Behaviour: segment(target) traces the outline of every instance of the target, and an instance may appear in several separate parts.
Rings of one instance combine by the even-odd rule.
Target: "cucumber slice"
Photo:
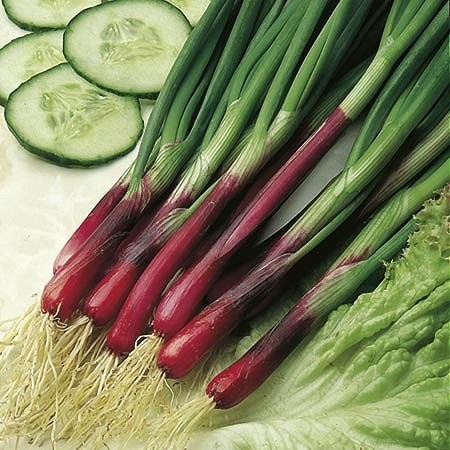
[[[63,34],[63,30],[57,30],[29,34],[15,39],[0,49],[0,104],[4,105],[10,93],[14,90],[22,83],[38,73],[42,72],[65,61],[62,49]]]
[[[188,19],[192,26],[195,26],[207,8],[211,0],[166,0],[181,10],[185,15]]]
[[[187,18],[192,26],[195,26],[198,22],[200,18],[206,10],[211,0],[165,0],[167,1],[179,9]],[[113,1],[111,0],[105,0],[108,1]]]
[[[10,20],[25,30],[36,31],[47,29],[60,29],[66,26],[70,19],[86,8],[100,4],[102,0],[2,0],[4,8]]]
[[[64,34],[64,53],[67,60],[79,74],[94,84],[117,93],[147,97],[152,97],[160,91],[173,63],[190,32],[191,27],[185,16],[176,8],[165,1],[157,0],[116,0],[83,11],[70,22]]]
[[[132,97],[118,96],[92,85],[76,74],[69,64],[61,64],[31,78],[10,94],[5,111],[6,121],[10,129],[22,145],[31,152],[62,165],[72,165],[85,166],[96,165],[117,158],[133,149],[142,132],[143,126],[138,99]]]

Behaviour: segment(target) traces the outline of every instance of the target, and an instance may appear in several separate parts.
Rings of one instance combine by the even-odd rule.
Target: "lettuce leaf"
[[[448,449],[450,410],[449,402],[450,370],[449,346],[450,332],[450,286],[449,271],[450,237],[449,233],[450,191],[448,185],[436,199],[428,201],[416,217],[417,229],[409,238],[407,247],[396,261],[389,263],[383,280],[373,292],[360,295],[352,305],[343,305],[331,314],[322,328],[296,350],[262,387],[240,405],[227,411],[214,411],[190,439],[188,448],[197,450],[226,449],[403,449],[407,448]],[[249,335],[243,338],[237,346],[236,355],[242,355],[276,320],[271,313],[254,323]]]

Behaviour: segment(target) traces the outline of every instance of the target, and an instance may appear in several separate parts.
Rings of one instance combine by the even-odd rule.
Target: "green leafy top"
[[[449,258],[450,252],[449,218],[450,208],[450,189],[448,185],[436,199],[428,201],[416,217],[417,229],[410,237],[406,248],[400,258],[388,264],[384,279],[373,292],[360,295],[353,305],[343,305],[331,314],[323,327],[296,350],[263,386],[239,406],[227,411],[215,411],[191,440],[188,447],[197,449],[319,449],[342,448],[387,449],[416,448],[445,449],[448,444],[449,398],[448,394],[450,365],[449,352],[450,321],[448,312],[450,304]],[[266,316],[265,321],[258,320],[249,334],[236,348],[240,355],[272,325],[273,317]],[[230,362],[229,355],[220,362],[225,365]]]

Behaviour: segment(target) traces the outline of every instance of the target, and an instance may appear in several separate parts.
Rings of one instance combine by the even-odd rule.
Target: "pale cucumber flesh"
[[[181,10],[188,19],[193,27],[195,26],[207,8],[211,0],[167,0],[172,4]]]
[[[38,73],[42,72],[65,61],[62,49],[63,30],[55,30],[29,34],[13,40],[0,50],[0,104],[4,105],[10,93],[18,87],[22,83]]]
[[[7,124],[20,143],[28,150],[43,157],[64,165],[96,165],[118,157],[133,149],[142,132],[143,124],[138,100],[131,97],[118,96],[92,85],[76,74],[68,64],[62,64],[37,75],[22,85],[10,95],[5,112]]]
[[[100,4],[102,0],[2,0],[3,5],[9,19],[24,29],[34,31],[46,29],[60,29],[65,27],[71,19],[84,9]]]
[[[117,93],[147,97],[152,97],[160,91],[175,60],[190,32],[191,27],[187,19],[179,10],[168,3],[160,0],[121,0],[106,3],[82,12],[70,22],[64,34],[64,53],[67,60],[79,74],[94,84]]]

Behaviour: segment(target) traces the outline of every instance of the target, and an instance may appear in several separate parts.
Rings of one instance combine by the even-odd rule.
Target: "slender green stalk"
[[[313,3],[307,10],[303,18],[301,26],[297,30],[293,37],[290,45],[271,84],[266,97],[257,118],[255,126],[255,133],[266,133],[269,126],[274,116],[278,110],[285,92],[292,90],[299,77],[298,73],[291,88],[289,86],[289,81],[293,75],[298,63],[300,55],[304,52],[307,43],[307,39],[313,32],[327,3],[318,1]],[[350,6],[350,0],[346,2],[341,2],[333,13],[332,17],[326,24],[323,30],[316,41],[317,45],[312,48],[324,49],[327,45],[323,43],[330,36],[332,41],[340,34],[342,23]],[[309,61],[305,60],[302,64],[302,67]],[[336,17],[341,20],[335,20]]]
[[[437,101],[433,108],[422,121],[419,125],[414,132],[413,136],[416,141],[421,140],[426,137],[448,111],[449,109],[449,104],[448,100],[450,97],[450,88],[447,88],[443,95]]]
[[[403,22],[395,26],[395,28],[384,37],[379,50],[371,65],[356,87],[341,105],[341,109],[345,112],[346,116],[353,120],[361,113],[364,108],[386,79],[387,75],[391,70],[395,63],[415,39],[424,30],[440,8],[443,2],[439,0],[426,0],[425,2],[417,1],[407,2],[405,13],[408,17],[412,17],[405,26]],[[406,2],[403,0],[396,0],[388,18],[388,23],[398,6]],[[417,12],[413,13],[419,4],[421,5]],[[428,27],[426,31],[428,33],[431,29]]]
[[[247,25],[254,19],[260,8],[260,4],[247,0],[242,5],[208,88],[203,103],[187,138],[178,144],[166,146],[161,148],[153,164],[145,176],[146,183],[152,191],[152,196],[157,197],[170,183],[201,141],[208,123],[215,109],[221,102],[221,98],[234,71],[238,65],[247,45],[251,30]]]
[[[137,160],[133,170],[132,183],[135,189],[139,184],[146,168],[157,155],[152,153],[156,142],[160,134],[164,120],[181,83],[191,67],[192,61],[205,44],[205,39],[208,39],[214,31],[212,27],[218,18],[222,20],[227,16],[233,3],[233,0],[212,0],[210,4],[196,26],[191,33],[186,43],[181,50],[168,76],[163,89],[158,97],[149,119],[143,135]]]
[[[361,33],[360,29],[367,17],[369,7],[372,2],[371,0],[358,2],[351,15],[343,31],[336,41],[333,50],[329,55],[329,60],[326,68],[331,67],[339,69],[345,64],[345,55],[353,53],[350,47],[357,34]],[[313,90],[302,107],[303,99],[300,98],[295,111],[302,117],[312,109],[312,108],[321,97],[324,90],[330,82],[335,73],[334,70],[323,70],[321,76],[316,78],[316,84]],[[280,114],[286,114],[288,111],[285,104],[281,109]],[[314,54],[307,56],[313,58]],[[274,123],[277,123],[275,118]],[[319,127],[317,126],[314,131]]]
[[[400,95],[413,78],[422,68],[422,66],[434,51],[436,47],[448,33],[449,24],[448,19],[448,7],[444,6],[435,17],[432,22],[426,33],[422,34],[409,50],[385,85],[381,93],[376,99],[368,114],[367,120],[365,120],[354,144],[346,163],[347,167],[352,165],[357,160],[373,141],[380,130],[386,118],[387,114]]]
[[[358,262],[354,265],[350,265],[350,271],[346,273],[345,281],[342,277],[341,282],[347,284],[347,288],[343,293],[340,289],[345,286],[341,285],[340,287],[335,284],[333,289],[327,292],[314,306],[314,310],[321,316],[327,314],[338,306],[341,302],[355,291],[369,275],[373,273],[376,268],[380,266],[380,262],[388,260],[392,258],[398,254],[405,244],[409,235],[414,231],[415,224],[412,219],[406,222],[400,229],[387,240],[372,254],[368,258]],[[340,297],[340,301],[330,302],[330,293],[334,291]],[[329,275],[325,275],[326,279]],[[328,273],[331,274],[331,269]],[[326,298],[328,295],[328,302]]]
[[[214,64],[210,64],[207,71],[206,71],[191,97],[188,101],[177,125],[175,141],[180,142],[186,138],[189,133],[202,102],[206,91],[211,80],[215,66]]]
[[[241,63],[235,72],[208,124],[202,143],[202,148],[205,148],[210,142],[222,121],[228,106],[240,97],[245,81],[251,78],[250,74],[254,74],[253,70],[258,62],[273,43],[285,25],[289,18],[300,5],[293,1],[289,3],[289,6],[282,10],[285,2],[281,0],[277,0],[270,11],[265,18],[256,32],[245,53]],[[306,6],[306,1],[302,3]]]
[[[426,2],[426,0],[398,0],[393,3],[390,15],[388,17],[384,31],[381,40],[381,46],[389,45],[390,40],[399,36],[404,30],[420,9]]]
[[[241,143],[242,150],[235,160],[229,172],[237,171],[243,178],[247,176],[242,172],[247,168],[252,172],[256,172],[292,135],[294,131],[305,116],[312,109],[333,72],[329,70],[324,75],[325,61],[332,67],[339,62],[341,56],[364,16],[370,2],[360,2],[357,12],[352,11],[352,17],[348,26],[343,30],[345,22],[349,20],[349,9],[352,2],[341,2],[325,25],[302,64],[287,92],[279,112],[281,86],[286,86],[285,80],[290,74],[283,71],[279,71],[279,75],[274,81],[258,116],[256,124],[251,136],[244,138],[249,141],[245,146]],[[292,46],[292,54],[299,50]],[[316,89],[312,95],[312,88]],[[273,116],[278,112],[276,118]]]
[[[329,270],[330,271],[346,263],[364,258],[364,255],[371,254],[392,234],[392,230],[396,228],[415,212],[435,190],[444,186],[450,180],[449,166],[449,162],[447,159],[437,167],[433,167],[424,177],[409,188],[404,188],[388,201],[388,203],[370,220],[370,226],[366,226],[359,234],[355,240],[346,249]]]
[[[380,181],[374,190],[374,194],[361,213],[362,217],[374,210],[402,186],[409,182],[425,168],[431,163],[436,164],[434,162],[439,155],[444,154],[443,158],[448,158],[448,149],[450,145],[450,135],[449,131],[450,115],[448,112],[438,125],[430,133],[426,138],[421,141],[404,157],[397,162],[390,171],[389,174]],[[449,175],[450,177],[450,167],[448,167]]]
[[[278,15],[286,2],[286,0],[263,0],[264,2],[259,14],[255,23],[255,29],[262,32],[267,31],[263,28],[270,26],[270,19],[274,20]]]
[[[322,30],[310,51],[301,68],[297,73],[293,82],[285,98],[281,109],[284,111],[292,112],[300,109],[308,97],[315,84],[315,80],[323,69],[325,64],[329,62],[328,58],[335,46],[337,40],[345,28],[345,24],[350,18],[350,10],[354,14],[353,8],[355,5],[350,1],[341,1],[336,8]]]
[[[291,1],[281,12],[279,2],[276,3],[257,31],[245,54],[244,59],[245,63],[239,66],[230,84],[230,88],[228,100],[228,106],[242,95],[244,84],[249,78],[252,70],[270,48],[282,32],[286,31],[287,22],[292,21],[293,15],[297,20],[301,20],[307,8],[307,2]],[[275,19],[276,13],[278,15]]]
[[[198,84],[201,79],[210,80],[210,73],[214,71],[217,63],[217,59],[211,60],[214,50],[217,55],[222,49],[220,45],[219,52],[216,48],[220,37],[220,33],[216,33],[206,41],[204,47],[198,55],[192,68],[184,78],[172,103],[168,112],[162,128],[161,137],[159,144],[161,146],[174,142],[176,138],[179,124],[185,112],[187,106],[196,89]],[[205,77],[205,69],[207,72]]]
[[[261,148],[260,153],[265,155],[264,160],[271,158],[286,142],[293,134],[305,117],[313,110],[316,117],[308,117],[305,128],[297,142],[302,141],[320,126],[332,111],[329,105],[334,105],[333,109],[346,97],[341,94],[348,91],[340,88],[341,80],[329,94],[321,99],[322,92],[327,85],[333,74],[333,70],[326,70],[316,77],[316,85],[303,107],[298,102],[296,111],[289,111],[281,109],[271,125],[267,141],[268,145]],[[339,65],[341,59],[346,52],[365,16],[370,2],[361,2],[357,5],[357,9],[352,11],[352,15],[345,28],[337,40],[329,58],[328,66],[335,67]],[[255,149],[248,149],[251,137],[254,133],[253,128],[247,131],[224,165],[225,169],[229,169],[232,164],[246,148],[251,155],[255,155]],[[368,60],[348,73],[348,81],[355,82],[359,80],[369,64]],[[314,60],[317,54],[308,54],[307,59]],[[347,78],[342,77],[342,88],[347,82]],[[235,164],[239,166],[246,166],[246,164],[242,161]],[[320,100],[320,106],[316,107],[316,102]],[[308,73],[304,73],[305,79],[309,77]],[[335,98],[339,98],[339,103],[335,102]],[[245,158],[244,154],[241,158]]]
[[[249,40],[253,36],[251,35],[252,29],[249,25],[255,18],[261,8],[261,4],[250,0],[244,0],[227,41],[205,98],[205,101],[193,127],[196,131],[193,139],[190,135],[189,139],[194,141],[194,147],[200,143],[214,110],[231,79],[235,71],[240,65],[241,60],[244,54]],[[209,112],[210,108],[213,111]]]
[[[322,194],[305,213],[296,225],[292,228],[292,232],[296,234],[309,228],[306,223],[314,223],[319,229],[333,217],[344,204],[348,204],[367,183],[375,178],[383,167],[392,159],[394,153],[426,114],[428,110],[445,89],[448,83],[447,76],[447,69],[448,63],[446,42],[438,50],[431,61],[415,83],[410,86],[406,93],[401,95],[392,109],[383,128],[361,158],[343,172]],[[392,120],[388,119],[397,105],[401,105]],[[339,198],[339,203],[335,200]]]
[[[368,14],[365,22],[350,46],[348,51],[348,55],[344,61],[344,67],[349,61],[353,61],[354,55],[358,55],[361,59],[361,55],[367,57],[371,53],[375,54],[375,50],[379,46],[381,39],[381,33],[384,31],[387,17],[392,0],[384,0],[381,2],[375,2]],[[375,45],[377,46],[371,49],[369,53],[367,53],[367,49]]]

